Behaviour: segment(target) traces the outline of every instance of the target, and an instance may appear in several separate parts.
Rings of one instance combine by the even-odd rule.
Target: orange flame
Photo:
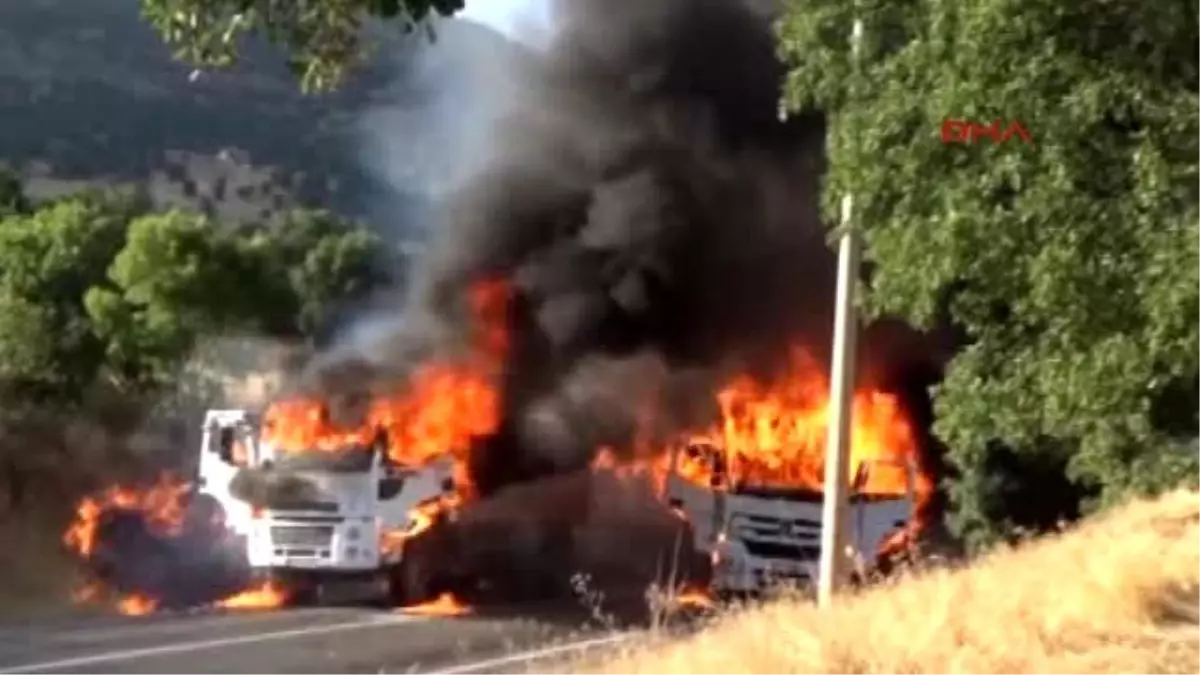
[[[167,473],[162,473],[155,484],[148,489],[142,490],[119,486],[112,486],[97,495],[85,498],[77,505],[75,517],[64,533],[61,541],[68,549],[84,558],[90,558],[95,551],[97,534],[102,516],[113,511],[135,511],[143,515],[150,526],[158,533],[172,536],[179,534],[183,521],[183,497],[190,488],[187,484]]]
[[[773,386],[765,387],[748,377],[738,377],[717,395],[722,419],[703,435],[725,450],[732,479],[763,487],[803,488],[820,491],[823,485],[827,434],[830,417],[829,384],[816,361],[803,350],[794,349],[790,372]],[[902,495],[908,490],[908,466],[919,459],[914,434],[896,396],[873,390],[863,390],[854,394],[850,451],[850,476],[852,480],[865,464],[867,471],[860,492],[877,495]]]
[[[413,539],[429,530],[443,514],[451,513],[462,504],[462,498],[460,494],[448,494],[422,502],[408,512],[410,522],[407,528],[390,530],[382,532],[380,546],[386,557],[400,553],[406,541]]]
[[[510,290],[506,282],[490,280],[471,286],[466,300],[475,322],[472,352],[460,362],[432,362],[414,369],[403,390],[371,399],[363,422],[350,429],[339,427],[331,420],[324,400],[295,398],[274,402],[264,414],[262,439],[284,452],[317,451],[339,452],[352,447],[364,447],[385,438],[388,458],[399,465],[417,468],[446,455],[455,459],[455,483],[464,498],[472,494],[467,466],[468,452],[477,438],[493,433],[499,424],[501,399],[495,381],[507,353],[509,340],[506,318]]]
[[[116,607],[118,612],[123,615],[130,616],[142,616],[152,613],[157,609],[158,603],[154,598],[139,594],[131,594],[124,597],[119,600]]]
[[[216,605],[221,608],[234,610],[247,609],[267,609],[279,607],[286,603],[289,596],[285,589],[277,584],[270,582],[266,582],[257,587],[245,590],[218,601]]]
[[[670,598],[669,603],[672,608],[713,608],[716,604],[707,591],[697,588],[684,588]]]
[[[423,603],[401,608],[400,611],[407,614],[434,616],[457,616],[471,613],[471,608],[457,599],[452,593],[443,593],[436,599]]]
[[[794,348],[789,370],[769,386],[745,375],[735,377],[715,395],[721,416],[705,430],[681,435],[677,444],[655,447],[643,440],[635,441],[634,460],[622,461],[611,448],[601,448],[591,464],[593,470],[608,470],[624,478],[636,476],[653,480],[661,494],[670,465],[671,450],[680,450],[676,470],[681,477],[701,485],[713,485],[715,455],[725,461],[725,478],[716,483],[726,489],[732,481],[746,486],[823,491],[827,430],[830,421],[829,384],[818,363],[805,350]],[[881,496],[902,495],[908,492],[911,466],[917,513],[932,494],[934,485],[923,466],[911,425],[896,396],[866,388],[854,394],[850,455],[850,480],[863,471],[859,492]],[[705,457],[705,447],[712,453]]]

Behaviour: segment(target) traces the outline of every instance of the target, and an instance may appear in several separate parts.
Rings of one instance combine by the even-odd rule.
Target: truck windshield
[[[342,449],[335,452],[320,450],[312,450],[280,453],[275,461],[275,466],[281,470],[292,471],[324,471],[340,473],[364,473],[370,471],[374,455],[371,448],[359,446]]]
[[[897,463],[873,462],[862,466],[849,490],[849,499],[854,502],[886,501],[903,497],[908,492],[908,475],[905,467]],[[811,476],[804,486],[790,485],[753,476],[739,476],[734,477],[731,487],[732,494],[797,501],[823,501],[823,475]]]

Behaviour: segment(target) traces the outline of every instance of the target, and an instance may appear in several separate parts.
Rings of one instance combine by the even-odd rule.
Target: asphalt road
[[[0,625],[0,673],[146,673],[181,672],[204,673],[408,673],[531,672],[540,660],[549,663],[583,647],[601,649],[621,639],[621,635],[587,630],[569,620],[494,616],[426,617],[379,609],[337,608],[310,608],[243,613],[79,619],[54,623]]]

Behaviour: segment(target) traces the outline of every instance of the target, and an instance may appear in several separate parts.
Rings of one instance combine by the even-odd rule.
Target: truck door
[[[863,462],[856,473],[851,495],[854,527],[853,532],[853,545],[866,562],[873,561],[881,543],[898,529],[904,528],[913,515],[912,484],[912,470],[909,464],[901,460],[876,460]],[[892,487],[902,480],[903,486],[899,494],[884,493],[880,494],[869,494],[865,489],[872,483],[872,473],[878,474],[876,483]]]
[[[668,506],[684,515],[693,531],[696,547],[706,550],[714,541],[723,523],[723,492],[727,477],[720,453],[708,445],[690,444],[672,449],[670,471],[667,478],[667,490]]]
[[[248,528],[252,512],[250,505],[233,497],[229,487],[239,470],[255,465],[257,450],[253,426],[243,420],[225,420],[211,419],[205,428],[199,464],[198,491],[212,498],[222,509],[226,523],[239,533]]]

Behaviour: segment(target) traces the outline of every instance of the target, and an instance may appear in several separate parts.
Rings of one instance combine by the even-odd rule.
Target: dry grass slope
[[[1182,490],[1154,501],[1129,505],[1060,536],[997,552],[963,570],[935,572],[861,594],[826,612],[799,601],[784,600],[761,608],[727,613],[701,634],[674,642],[644,642],[628,647],[611,660],[582,670],[618,673],[1200,673],[1200,628],[1198,624],[1200,560],[1200,493]]]

